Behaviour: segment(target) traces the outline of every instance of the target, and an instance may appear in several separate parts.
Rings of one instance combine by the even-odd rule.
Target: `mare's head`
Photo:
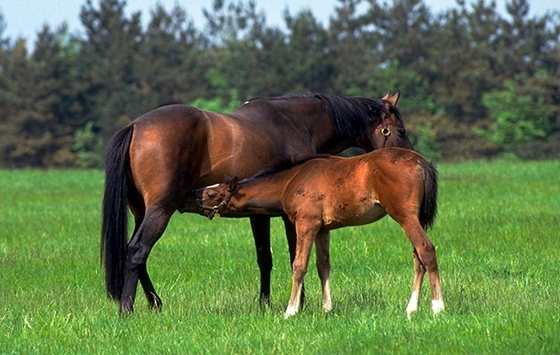
[[[196,201],[200,214],[205,216],[210,220],[215,217],[219,217],[223,212],[234,194],[237,192],[238,186],[238,178],[236,177],[228,183],[222,183],[200,188],[194,191]]]
[[[381,123],[375,128],[373,139],[376,145],[374,149],[378,149],[380,144],[383,147],[398,147],[410,149],[414,149],[407,135],[403,120],[401,114],[397,108],[397,103],[399,99],[399,94],[398,92],[391,96],[390,97],[388,92],[381,100],[385,106],[386,111],[384,117],[382,114]]]
[[[405,127],[400,113],[396,106],[399,99],[399,93],[392,95],[387,94],[382,99],[374,99],[355,97],[342,97],[317,94],[316,96],[321,99],[326,109],[337,132],[352,138],[355,146],[363,149],[368,152],[378,149],[388,147],[399,147],[413,149],[412,145],[406,133]]]

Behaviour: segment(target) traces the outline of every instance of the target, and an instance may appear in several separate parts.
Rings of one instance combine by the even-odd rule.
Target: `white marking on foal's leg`
[[[432,306],[433,314],[435,315],[441,312],[445,309],[443,300],[432,300]]]
[[[287,319],[290,317],[295,315],[298,311],[297,306],[288,306],[285,313],[284,318]]]
[[[332,310],[332,303],[330,289],[330,284],[329,280],[326,280],[323,292],[324,293],[323,302],[323,311],[325,314],[329,314]]]
[[[419,295],[417,291],[413,291],[411,295],[411,297],[406,310],[407,314],[407,317],[410,319],[413,313],[415,313],[418,309],[418,307]]]

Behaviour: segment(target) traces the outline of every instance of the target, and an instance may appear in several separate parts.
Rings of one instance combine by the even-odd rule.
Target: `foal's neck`
[[[281,201],[284,188],[286,182],[284,178],[285,174],[281,173],[263,177],[253,178],[240,182],[236,194],[232,196],[227,208],[236,213],[255,213],[269,215],[278,215],[283,213],[283,209]]]

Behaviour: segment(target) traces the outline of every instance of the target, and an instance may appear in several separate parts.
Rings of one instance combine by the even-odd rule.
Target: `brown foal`
[[[329,254],[330,230],[347,226],[369,224],[377,221],[388,214],[401,226],[412,244],[415,274],[410,300],[406,311],[409,318],[418,308],[418,301],[424,275],[428,273],[431,291],[433,314],[444,311],[435,247],[424,232],[434,223],[437,211],[437,172],[430,162],[414,151],[400,148],[386,148],[355,157],[347,158],[332,156],[319,156],[284,170],[263,173],[241,181],[235,179],[229,183],[223,183],[196,190],[196,194],[202,213],[211,218],[218,214],[231,216],[256,214],[286,215],[296,228],[297,237],[295,258],[293,264],[293,282],[290,300],[285,314],[286,318],[295,315],[300,307],[300,297],[312,247],[315,241],[317,257],[317,267],[323,290],[323,310],[330,313],[332,306],[329,284],[330,262]]]

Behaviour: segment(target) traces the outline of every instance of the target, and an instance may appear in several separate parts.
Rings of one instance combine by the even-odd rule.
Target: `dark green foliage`
[[[483,103],[488,109],[494,120],[488,131],[478,131],[491,142],[507,148],[514,146],[540,138],[545,138],[549,133],[551,126],[549,118],[552,114],[544,105],[544,99],[540,97],[534,100],[531,96],[520,94],[516,88],[515,82],[506,82],[506,89],[503,91],[492,92],[488,93],[483,96]]]
[[[504,9],[497,9],[495,2],[479,1],[473,3],[460,1],[450,10],[434,15],[422,0],[382,1],[340,0],[333,10],[329,23],[322,23],[308,10],[293,14],[285,11],[283,27],[271,27],[254,1],[215,0],[204,12],[205,24],[195,28],[188,4],[167,10],[158,4],[150,14],[127,13],[125,0],[87,0],[81,8],[81,34],[70,33],[64,23],[55,29],[44,26],[31,46],[23,40],[5,37],[6,20],[0,12],[0,167],[69,167],[100,166],[103,148],[112,134],[142,113],[169,103],[204,104],[231,111],[238,103],[256,96],[270,96],[304,92],[319,92],[377,98],[389,91],[399,90],[403,96],[399,105],[409,128],[408,132],[421,152],[435,159],[452,160],[491,157],[507,152],[521,158],[559,158],[560,140],[560,12],[551,12],[538,16],[530,16],[528,0],[510,0]]]

